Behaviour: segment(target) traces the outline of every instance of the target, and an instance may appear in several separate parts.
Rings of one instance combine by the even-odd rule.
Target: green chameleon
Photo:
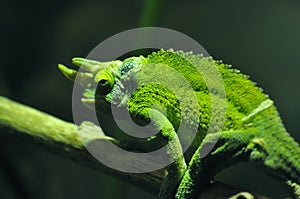
[[[151,151],[165,146],[165,152],[172,163],[166,167],[168,173],[162,183],[159,195],[160,198],[194,198],[195,194],[207,183],[211,181],[216,173],[229,166],[242,161],[253,162],[263,166],[267,170],[289,185],[295,198],[300,198],[300,149],[298,144],[287,132],[273,103],[266,94],[245,75],[227,65],[208,57],[180,51],[166,50],[151,53],[146,57],[142,56],[128,58],[123,61],[100,62],[81,58],[74,58],[73,63],[87,72],[78,72],[59,64],[59,69],[69,79],[78,81],[85,89],[83,103],[89,106],[94,106],[100,117],[106,118],[106,122],[99,121],[106,134],[111,135],[114,130],[107,126],[107,120],[113,122],[112,108],[127,110],[135,123],[144,126],[152,124],[155,133],[151,132],[143,138],[121,138],[120,146],[128,150]],[[219,82],[214,80],[215,76],[212,72],[204,78],[197,68],[209,71],[214,67],[218,69],[226,95],[221,92]],[[226,107],[218,107],[222,100],[226,102]],[[216,109],[212,105],[212,96],[214,97]],[[190,136],[191,131],[195,131],[195,136]],[[212,82],[209,89],[207,82]],[[192,143],[187,148],[186,143]],[[227,113],[222,115],[222,110]],[[212,133],[206,133],[210,129]],[[210,120],[214,120],[213,125]]]

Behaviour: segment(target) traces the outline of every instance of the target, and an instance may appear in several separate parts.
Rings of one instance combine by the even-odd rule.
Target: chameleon
[[[161,49],[146,56],[136,56],[127,58],[123,60],[115,60],[108,62],[103,62],[82,58],[73,58],[72,63],[86,72],[79,72],[60,64],[58,66],[60,70],[68,79],[77,81],[85,88],[82,101],[86,105],[94,108],[101,118],[109,118],[106,120],[113,122],[111,109],[123,109],[129,112],[131,119],[137,124],[143,126],[152,124],[154,133],[150,132],[142,138],[135,139],[126,137],[120,138],[120,146],[128,150],[149,151],[165,146],[165,152],[172,163],[166,166],[167,173],[162,183],[158,197],[162,199],[174,198],[179,199],[185,199],[194,198],[197,192],[213,179],[218,172],[230,166],[243,161],[260,165],[265,171],[272,174],[291,188],[291,194],[296,198],[300,198],[300,146],[289,134],[285,128],[273,101],[246,75],[219,60],[188,52]],[[208,71],[215,67],[219,72],[226,95],[218,90],[218,85],[214,85],[213,79],[211,89],[206,84],[209,80],[205,80],[195,65]],[[219,100],[226,100],[224,105],[225,115],[220,114],[218,109],[213,109],[211,96],[215,97],[217,105]],[[109,134],[114,130],[105,126],[107,122],[99,121],[105,132]],[[191,141],[189,146],[184,150],[186,140]],[[211,121],[213,114],[217,117],[212,125]],[[189,136],[192,130],[196,131],[194,136]],[[209,129],[213,129],[211,133],[207,133]],[[209,78],[215,78],[212,74]],[[210,152],[205,152],[210,148]]]

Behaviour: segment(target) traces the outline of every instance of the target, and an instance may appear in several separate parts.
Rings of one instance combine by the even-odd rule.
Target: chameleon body
[[[167,166],[168,175],[164,179],[159,196],[161,198],[191,198],[222,169],[241,161],[255,162],[261,165],[291,187],[294,197],[300,198],[300,149],[298,144],[287,132],[273,103],[266,94],[245,75],[227,65],[208,57],[180,51],[166,50],[160,50],[145,57],[141,56],[128,58],[123,61],[101,62],[78,58],[73,58],[73,63],[84,69],[87,73],[77,72],[59,64],[60,71],[68,78],[74,80],[76,75],[79,82],[86,88],[83,100],[84,104],[96,103],[96,111],[102,116],[111,115],[110,108],[114,107],[127,110],[134,121],[140,125],[153,124],[153,130],[159,132],[155,134],[150,134],[143,139],[122,139],[120,143],[124,149],[146,151],[168,144],[166,151],[173,163]],[[226,93],[226,97],[216,89],[209,90],[207,86],[206,81],[196,69],[195,63],[209,71],[211,67],[216,67],[220,73]],[[226,111],[225,118],[211,126],[210,120],[214,110],[211,105],[211,94],[217,99],[226,99]],[[189,139],[189,130],[196,128],[196,134],[187,152],[183,154],[183,147],[185,136]],[[205,157],[201,155],[210,144],[214,144],[210,152]],[[176,134],[182,123],[185,128],[182,130],[184,136]],[[205,134],[209,128],[213,129],[213,133]],[[187,88],[193,91],[191,95],[187,92]],[[188,105],[181,107],[181,102]],[[175,70],[175,73],[168,71],[170,69]],[[181,80],[178,76],[182,76],[185,81]],[[194,94],[196,100],[191,100]],[[88,79],[93,83],[86,83]],[[169,89],[172,84],[174,89]],[[105,123],[101,124],[105,128]]]

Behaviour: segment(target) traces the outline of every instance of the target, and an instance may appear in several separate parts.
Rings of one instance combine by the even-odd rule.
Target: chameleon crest
[[[165,152],[171,164],[166,166],[168,173],[165,177],[159,193],[159,198],[191,198],[221,170],[240,161],[255,162],[262,165],[266,170],[270,171],[291,187],[294,197],[300,198],[300,147],[287,132],[271,99],[245,75],[227,65],[208,57],[180,51],[166,50],[161,50],[151,54],[146,57],[142,56],[128,58],[123,61],[100,62],[81,58],[74,58],[73,63],[87,72],[78,72],[61,65],[59,67],[63,74],[69,79],[78,81],[85,89],[82,101],[87,106],[95,109],[99,116],[101,126],[108,135],[119,137],[111,132],[128,133],[123,128],[116,130],[106,122],[101,122],[101,118],[106,118],[113,123],[115,119],[113,114],[114,110],[129,112],[130,117],[122,120],[142,126],[151,126],[150,130],[132,132],[136,139],[131,136],[120,137],[120,146],[126,150],[149,151],[166,146]],[[222,81],[216,80],[219,74]],[[218,73],[214,72],[214,67]]]

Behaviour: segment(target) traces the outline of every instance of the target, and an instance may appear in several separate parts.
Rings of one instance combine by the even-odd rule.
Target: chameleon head
[[[95,104],[101,109],[111,105],[112,104],[120,104],[125,96],[124,89],[125,91],[124,79],[127,75],[131,69],[138,68],[139,62],[145,58],[141,56],[139,57],[133,57],[123,60],[125,61],[116,60],[108,62],[101,62],[87,59],[83,58],[73,58],[71,62],[82,70],[78,71],[69,68],[59,63],[58,67],[65,77],[80,84],[81,86],[85,88],[83,95],[84,97],[80,100],[88,107],[94,109]]]

